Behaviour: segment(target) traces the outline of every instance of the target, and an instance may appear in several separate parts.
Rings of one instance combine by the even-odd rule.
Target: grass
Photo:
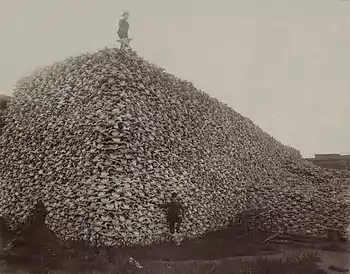
[[[41,273],[64,274],[82,273],[93,274],[168,274],[323,274],[327,272],[317,269],[315,263],[319,259],[316,252],[312,254],[298,252],[285,255],[278,259],[271,259],[261,256],[249,261],[241,261],[237,259],[231,259],[211,261],[171,262],[161,262],[143,263],[144,268],[138,269],[124,261],[114,261],[113,264],[107,265],[105,264],[102,271],[101,265],[94,265],[95,270],[85,268],[80,270],[77,264],[72,268],[67,265],[65,266],[69,268],[53,271],[41,272]],[[29,272],[12,272],[15,274],[23,274]]]
[[[291,253],[285,256],[280,259],[273,260],[269,260],[265,257],[261,257],[257,259],[253,262],[249,264],[242,266],[239,273],[242,274],[305,274],[321,274],[326,272],[319,270],[315,264],[319,260],[316,252],[313,254],[309,254],[297,252],[298,253]]]
[[[185,242],[179,247],[166,244],[150,247],[118,248],[97,248],[82,246],[77,243],[68,243],[64,245],[52,238],[50,233],[46,233],[44,227],[36,226],[30,231],[18,243],[0,263],[6,262],[4,266],[0,266],[0,274],[48,273],[57,274],[83,273],[92,274],[171,274],[292,274],[321,274],[326,273],[318,269],[315,263],[318,259],[317,253],[294,252],[283,255],[275,256],[280,250],[276,244],[260,244],[267,235],[261,235],[256,238],[236,238],[234,231],[230,230],[221,235],[216,234],[206,238]],[[140,261],[144,268],[139,269],[127,262],[131,256]],[[23,245],[23,239],[37,239],[38,243],[29,242]],[[273,251],[273,255],[259,256],[262,252]],[[238,256],[252,256],[244,261],[240,260]]]

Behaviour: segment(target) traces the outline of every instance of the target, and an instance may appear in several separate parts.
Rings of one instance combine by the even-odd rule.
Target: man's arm
[[[123,21],[121,18],[119,21],[119,29],[123,29]]]
[[[185,209],[182,203],[180,203],[180,207],[181,213],[183,216],[185,212]]]
[[[165,203],[157,205],[161,208],[168,208],[170,205],[170,203]]]

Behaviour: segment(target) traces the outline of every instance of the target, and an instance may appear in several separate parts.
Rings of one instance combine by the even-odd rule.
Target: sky
[[[192,82],[199,88],[222,101],[252,120],[264,130],[283,143],[296,148],[306,157],[311,157],[316,153],[350,153],[350,127],[345,125],[350,121],[350,0],[218,0],[214,1],[194,0],[124,0],[0,0],[0,35],[1,39],[0,64],[0,93],[11,95],[16,82],[37,68],[71,56],[116,46],[117,24],[122,12],[126,10],[130,12],[130,33],[133,38],[132,46],[141,56],[166,69],[171,73]]]

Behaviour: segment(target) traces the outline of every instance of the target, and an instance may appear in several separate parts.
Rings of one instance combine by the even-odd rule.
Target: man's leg
[[[125,45],[123,41],[121,41],[121,45],[120,49],[123,50],[124,50],[126,46]]]
[[[126,46],[123,40],[126,38],[126,37],[118,35],[120,40],[120,45],[121,43],[120,49],[122,50],[126,48]]]
[[[175,221],[171,220],[172,221],[169,221],[170,230],[170,234],[174,235],[175,233]]]
[[[180,229],[182,221],[182,217],[178,217],[177,219],[176,226],[176,232],[179,233],[180,231]]]

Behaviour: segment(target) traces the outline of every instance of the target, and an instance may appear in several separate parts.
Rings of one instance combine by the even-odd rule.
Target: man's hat
[[[121,16],[130,15],[129,12],[125,11],[121,14],[123,15]]]

